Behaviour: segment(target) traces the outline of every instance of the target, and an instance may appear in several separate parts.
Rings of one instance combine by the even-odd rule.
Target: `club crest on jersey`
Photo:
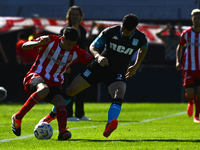
[[[70,54],[67,59],[67,62],[71,62],[72,60],[72,54]]]
[[[134,46],[137,46],[139,41],[139,40],[134,38],[132,42],[133,47]]]

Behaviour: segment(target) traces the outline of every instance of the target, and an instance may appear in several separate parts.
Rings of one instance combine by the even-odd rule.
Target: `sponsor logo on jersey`
[[[64,55],[63,54],[59,54],[58,57],[63,58]]]
[[[112,39],[118,40],[118,38],[115,34],[115,37],[114,35]]]
[[[132,45],[137,46],[139,41],[139,40],[134,38],[132,42]]]
[[[52,57],[54,56],[48,55],[47,58],[51,59],[54,63],[58,65],[65,66],[67,63],[60,61],[62,60],[57,60],[54,58]]]
[[[115,44],[110,42],[110,48],[120,53],[127,54],[128,55],[132,55],[132,54],[134,50],[135,49],[129,48],[126,49],[124,46]]]

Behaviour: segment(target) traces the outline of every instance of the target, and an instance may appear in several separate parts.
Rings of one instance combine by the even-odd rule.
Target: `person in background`
[[[199,52],[200,46],[200,9],[193,9],[191,13],[192,26],[189,28],[183,31],[181,35],[181,39],[178,46],[177,45],[176,56],[176,68],[178,71],[183,70],[182,79],[182,83],[185,90],[185,97],[188,102],[187,113],[189,117],[193,116],[194,99],[196,108],[195,112],[194,119],[193,121],[196,123],[200,123],[199,117],[200,109],[200,50]],[[185,52],[183,57],[183,61],[181,62],[182,59],[183,49],[186,46]]]
[[[77,30],[79,34],[79,38],[77,42],[77,45],[79,45],[79,47],[83,49],[88,50],[87,46],[86,31],[82,25],[80,24],[83,19],[84,15],[81,8],[79,6],[73,5],[75,6],[71,6],[67,12],[66,17],[66,21],[67,25],[63,28],[61,29],[60,34],[62,35],[65,28],[69,26],[74,26]],[[85,91],[82,91],[82,92],[76,95],[68,105],[66,105],[67,110],[68,114],[68,121],[79,121],[81,120],[90,121],[91,119],[85,116],[84,107],[84,105]],[[65,89],[65,87],[69,85],[76,76],[85,69],[86,66],[79,62],[77,62],[71,66],[68,74],[65,74],[65,78],[67,78],[66,82],[63,85],[63,89]],[[73,102],[75,102],[75,116],[73,116]],[[53,114],[52,115],[53,117]]]
[[[27,42],[27,37],[25,33],[23,32],[19,32],[18,35],[18,42],[16,44],[16,57],[18,65],[32,65],[34,62],[38,54],[38,50],[36,49],[24,50],[22,47],[23,44]]]
[[[180,36],[178,35],[176,35],[176,30],[174,26],[172,24],[168,23],[166,27],[156,34],[157,37],[161,39],[164,43],[165,49],[165,63],[168,64],[175,64],[176,60],[176,48],[179,43],[180,39]],[[182,32],[182,28],[180,23],[178,23],[178,28],[180,32]],[[168,35],[162,35],[164,31],[168,31]]]
[[[0,43],[0,52],[3,58],[5,64],[8,64],[9,62],[9,61],[3,48],[1,42]]]

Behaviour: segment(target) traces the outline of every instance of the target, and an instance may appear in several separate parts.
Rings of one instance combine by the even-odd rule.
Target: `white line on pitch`
[[[118,125],[126,125],[135,123],[139,123],[148,122],[156,120],[163,119],[167,118],[181,115],[187,113],[185,112],[182,112],[175,114],[161,117],[149,119],[136,122],[122,123]],[[7,139],[0,140],[0,143],[3,143],[15,140],[17,140],[33,137],[34,135],[35,134],[32,134],[28,135],[15,138]],[[87,128],[95,128],[100,126],[89,126],[87,127],[82,127],[70,128],[70,130],[82,129]],[[53,132],[59,132],[57,131],[59,130],[55,131]]]

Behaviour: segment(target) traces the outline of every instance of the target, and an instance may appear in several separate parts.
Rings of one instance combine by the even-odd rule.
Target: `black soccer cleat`
[[[60,134],[59,132],[58,140],[69,140],[71,137],[71,133],[66,129],[64,129]]]

